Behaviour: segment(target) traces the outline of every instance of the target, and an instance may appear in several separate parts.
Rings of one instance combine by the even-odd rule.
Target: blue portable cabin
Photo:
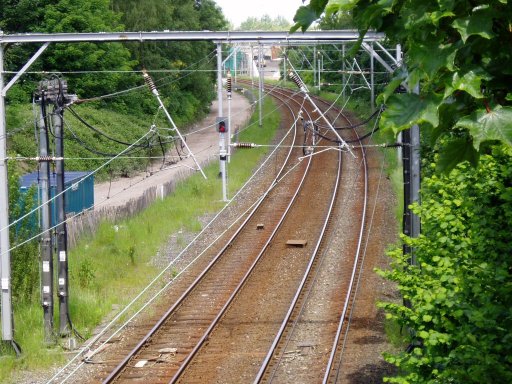
[[[77,214],[94,206],[94,177],[91,172],[77,171],[66,171],[64,177],[64,188],[68,190],[64,193],[65,203],[65,215]],[[41,202],[41,191],[39,186],[40,182],[40,175],[37,171],[22,176],[20,179],[20,192],[25,193],[32,185],[36,185],[39,192],[36,196],[37,201]],[[57,182],[55,173],[50,173],[50,199],[56,195],[56,188]],[[55,208],[55,200],[51,201],[51,225],[54,226],[57,222],[57,212]]]

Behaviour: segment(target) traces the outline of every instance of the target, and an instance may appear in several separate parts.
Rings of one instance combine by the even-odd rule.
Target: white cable
[[[117,158],[130,149],[154,131],[150,128],[146,134],[145,134],[130,146],[125,149],[115,156],[94,170],[90,172],[87,176],[85,176],[75,183],[54,196],[44,204],[49,204],[58,197],[62,195],[67,191],[73,188],[74,185],[77,185],[96,173]],[[27,213],[18,218],[3,228],[0,229],[0,232],[7,230],[12,226],[18,223],[38,210],[43,206],[43,203]],[[2,256],[7,253],[25,243],[26,241],[1,253],[0,256]],[[32,240],[40,235],[40,234],[30,239]]]
[[[130,88],[120,91],[108,94],[86,99],[82,99],[79,101],[84,102],[95,101],[107,98],[118,96],[122,94],[131,92],[146,87],[146,84]],[[157,80],[156,83],[159,83],[159,86],[167,85],[180,80],[190,75],[190,73],[172,80],[168,82],[163,81],[173,76],[168,76],[168,77]],[[209,55],[195,63],[186,68],[190,68],[195,65],[203,61],[212,59],[216,53],[213,50]],[[142,71],[138,71],[139,73]]]
[[[88,349],[103,335],[152,285],[156,283],[165,272],[178,261],[181,257],[194,243],[232,203],[246,189],[249,184],[270,160],[272,156],[279,148],[278,145],[267,157],[253,174],[233,197],[209,222],[197,236],[177,255],[175,259],[171,262],[129,303],[125,307],[122,311],[103,328],[87,345],[46,383],[50,383],[83,354],[84,350]],[[180,274],[187,269],[207,250],[248,212],[273,188],[278,184],[275,181],[270,188],[263,194],[241,215],[220,235],[204,250],[181,271]],[[114,335],[121,331],[137,315],[158,297],[174,280],[177,276],[170,281],[154,296],[131,318],[118,328]],[[82,362],[60,383],[63,383],[77,371],[77,370],[86,363]],[[293,125],[286,133],[280,143],[284,141],[293,128]],[[106,344],[113,336],[112,334],[108,340],[103,342],[97,349]]]

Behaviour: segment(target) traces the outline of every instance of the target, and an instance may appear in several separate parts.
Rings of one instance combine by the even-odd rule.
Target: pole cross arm
[[[3,88],[1,92],[1,97],[5,97],[7,92],[15,83],[37,59],[46,49],[49,45],[50,44],[49,42],[45,42],[31,58],[27,62],[18,72]]]

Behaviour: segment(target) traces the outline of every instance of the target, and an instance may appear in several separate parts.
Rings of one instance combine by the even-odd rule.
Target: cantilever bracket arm
[[[289,66],[290,64],[291,69],[290,73],[292,74],[291,78],[296,84],[305,97],[315,109],[315,110],[320,116],[332,131],[338,139],[341,146],[346,148],[349,153],[355,158],[356,157],[345,140],[342,138],[325,115],[318,107],[314,100],[310,97],[309,92],[306,86],[302,80],[298,75],[295,69],[290,61],[288,60]]]
[[[382,64],[389,73],[393,73],[394,69],[372,48],[371,48],[369,44],[365,42],[363,42],[361,46],[371,55],[378,61]]]
[[[3,87],[2,92],[2,97],[5,97],[7,92],[15,83],[26,71],[39,57],[46,49],[49,46],[50,42],[45,42],[38,50],[28,61],[8,83]]]
[[[208,179],[204,172],[201,166],[178,129],[172,118],[160,97],[159,93],[152,79],[145,69],[143,69],[143,74],[144,80],[146,84],[151,92],[156,98],[169,121],[172,125],[175,131],[181,139],[189,154],[193,159],[196,165],[204,178],[204,179]]]

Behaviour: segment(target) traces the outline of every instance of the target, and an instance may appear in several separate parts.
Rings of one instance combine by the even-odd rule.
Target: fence
[[[176,173],[171,180],[161,185],[150,187],[139,197],[129,200],[125,205],[114,207],[105,207],[94,210],[88,210],[77,216],[67,221],[68,243],[68,247],[74,247],[78,242],[82,236],[94,234],[100,223],[104,221],[116,222],[134,215],[145,209],[158,198],[162,199],[173,192],[177,184],[191,175],[194,171],[190,168]],[[245,127],[248,123],[249,119],[247,119],[243,122],[234,127],[235,137],[238,137],[238,133],[241,126]],[[218,156],[212,155],[201,163],[201,167],[205,167]]]
[[[79,215],[67,221],[68,243],[69,247],[74,247],[78,242],[82,236],[90,235],[94,234],[100,223],[104,221],[116,222],[134,215],[145,209],[157,199],[162,199],[173,192],[179,182],[190,176],[193,170],[186,170],[178,173],[169,181],[161,185],[150,187],[139,197],[131,199],[123,205],[114,207],[103,207],[99,209],[85,211]]]

